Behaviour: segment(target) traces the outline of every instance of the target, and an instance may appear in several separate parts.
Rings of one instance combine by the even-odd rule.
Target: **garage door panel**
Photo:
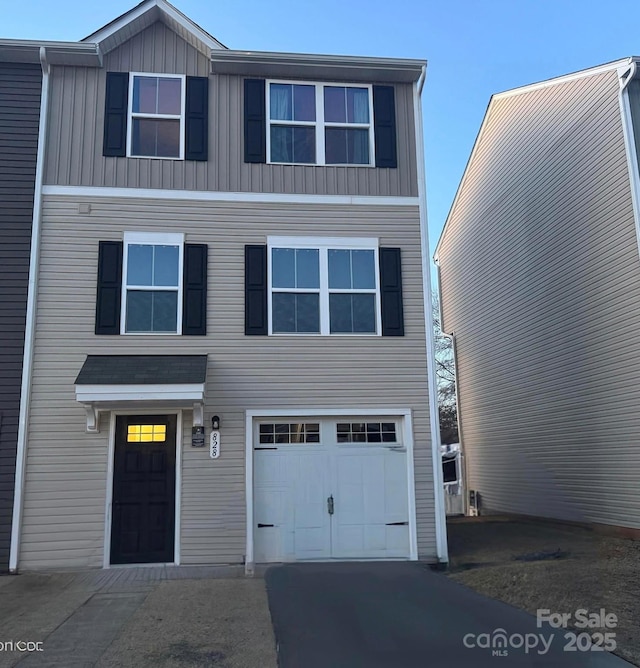
[[[407,476],[407,452],[376,443],[353,445],[326,441],[326,436],[336,432],[336,420],[324,419],[324,442],[303,444],[293,443],[278,445],[277,450],[260,450],[255,453],[254,482],[256,511],[254,515],[257,523],[273,523],[279,526],[255,529],[256,559],[263,561],[321,560],[328,559],[409,558],[409,542]],[[334,515],[329,514],[327,500],[330,495],[334,498]]]

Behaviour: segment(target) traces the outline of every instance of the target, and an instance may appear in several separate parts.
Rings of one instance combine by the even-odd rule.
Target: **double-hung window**
[[[122,333],[181,333],[182,325],[183,234],[174,234],[126,233],[124,239],[124,251],[122,297]]]
[[[267,115],[268,121],[267,144],[269,162],[291,164],[344,165],[374,165],[373,103],[372,87],[367,85],[347,85],[269,81],[267,85]]]
[[[184,159],[185,87],[185,76],[179,75],[131,74],[129,81],[129,103],[128,144],[130,157],[144,157]]]
[[[269,239],[269,292],[270,334],[380,334],[380,295],[377,239],[330,239],[306,240],[298,238],[274,238]]]

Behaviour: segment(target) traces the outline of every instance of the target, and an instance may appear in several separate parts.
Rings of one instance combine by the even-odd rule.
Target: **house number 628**
[[[210,457],[213,459],[217,459],[220,454],[220,431],[212,431],[210,437]]]

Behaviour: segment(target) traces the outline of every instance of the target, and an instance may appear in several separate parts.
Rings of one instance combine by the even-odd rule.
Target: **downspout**
[[[454,367],[454,385],[456,397],[456,417],[462,474],[461,486],[463,491],[463,511],[464,515],[468,515],[469,511],[469,502],[468,491],[466,487],[468,478],[467,475],[467,462],[464,449],[463,431],[461,418],[460,395],[458,368],[457,345],[455,332],[447,333],[444,328],[444,314],[442,297],[441,278],[441,271],[439,258],[437,254],[434,257],[434,261],[437,271],[440,327],[442,335],[450,339],[452,347],[452,351]]]
[[[18,571],[20,535],[21,530],[26,459],[28,420],[33,362],[36,302],[39,265],[39,257],[45,146],[48,112],[50,68],[45,47],[40,47],[39,54],[42,73],[41,99],[34,195],[28,283],[28,288],[20,404],[16,459],[14,496],[9,566],[10,572],[14,573]]]
[[[424,144],[421,96],[426,76],[426,64],[417,82],[414,83],[414,115],[416,127],[415,133],[418,186],[422,268],[427,365],[429,393],[430,430],[431,439],[434,493],[434,502],[436,537],[436,548],[438,561],[444,563],[448,562],[448,554],[442,461],[440,447],[439,419],[435,365],[435,351],[432,308],[431,283],[429,261],[428,230]]]
[[[634,220],[638,249],[640,254],[640,176],[638,158],[636,147],[635,138],[628,87],[638,72],[638,63],[631,59],[628,65],[618,69],[619,85],[620,83],[619,101],[628,168]]]

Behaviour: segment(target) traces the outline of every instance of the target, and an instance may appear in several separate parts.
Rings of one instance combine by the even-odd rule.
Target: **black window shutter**
[[[265,96],[265,79],[244,79],[244,162],[249,163],[266,163],[266,119]]]
[[[404,336],[403,298],[402,291],[401,252],[399,248],[379,248],[382,321],[382,336]]]
[[[182,335],[206,335],[207,273],[208,248],[206,244],[184,244],[183,294],[183,322]]]
[[[120,324],[121,300],[123,243],[119,241],[100,241],[99,245],[95,332],[99,335],[115,335],[120,334]]]
[[[397,168],[396,129],[394,86],[373,85],[374,124],[375,146],[375,155],[376,167]]]
[[[126,155],[129,74],[121,72],[107,72],[106,77],[105,112],[104,125],[103,156],[122,157]]]
[[[208,91],[209,81],[207,77],[193,77],[189,76],[186,80],[186,102],[185,107],[186,111],[185,124],[185,156],[186,160],[204,161],[208,160],[208,114],[209,98]]]
[[[268,335],[267,309],[267,247],[263,245],[245,245],[245,335]]]

